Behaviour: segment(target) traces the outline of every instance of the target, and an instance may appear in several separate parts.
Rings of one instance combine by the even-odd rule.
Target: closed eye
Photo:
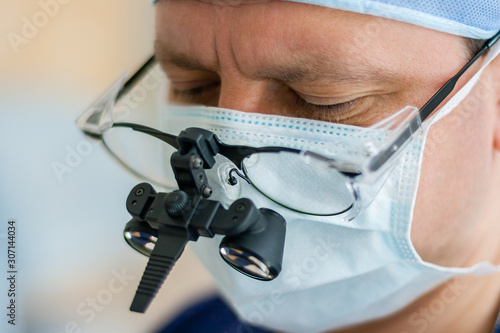
[[[209,95],[211,95],[207,97],[211,97],[214,92],[220,88],[220,82],[216,82],[209,84],[189,89],[181,90],[177,89],[173,87],[172,89],[173,97],[177,101],[199,103],[201,99]]]
[[[348,113],[358,102],[362,98],[358,98],[350,101],[336,104],[324,105],[311,103],[302,98],[300,95],[296,94],[296,106],[299,110],[300,117],[304,117],[314,119],[323,119],[331,122],[335,117],[337,121],[343,114]]]

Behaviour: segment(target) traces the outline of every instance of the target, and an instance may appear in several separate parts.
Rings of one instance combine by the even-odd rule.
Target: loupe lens
[[[124,230],[124,237],[127,243],[133,248],[140,253],[146,256],[150,256],[155,246],[158,239],[158,230],[152,228],[145,222],[140,222],[136,220],[130,220],[127,224]]]
[[[273,280],[277,276],[277,272],[273,269],[265,264],[259,259],[254,255],[238,249],[225,246],[220,247],[220,253],[224,260],[234,268],[239,271],[254,278],[261,280]]]
[[[286,231],[286,223],[283,217],[274,211],[263,208],[259,208],[260,216],[251,228],[239,234],[224,237],[219,247],[220,256],[231,266],[240,272],[253,278],[264,281],[269,281],[274,279],[281,273]]]
[[[154,248],[157,241],[157,237],[144,233],[137,231],[126,231],[124,234],[127,243],[139,252],[149,257]]]

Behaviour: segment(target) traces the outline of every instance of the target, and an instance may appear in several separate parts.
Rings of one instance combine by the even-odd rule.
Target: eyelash
[[[330,114],[338,114],[348,110],[359,100],[355,99],[347,102],[329,105],[321,105],[315,104],[308,102],[297,94],[296,94],[296,99],[295,103],[297,107],[307,112],[316,113],[322,113],[326,115]],[[178,98],[181,97],[190,101],[195,101],[208,91],[215,88],[219,88],[220,84],[221,83],[217,82],[211,84],[190,89],[186,90],[179,90],[173,89],[174,97]]]
[[[219,87],[220,83],[216,82],[211,84],[194,88],[186,90],[178,90],[174,88],[172,91],[173,91],[174,97],[181,97],[186,99],[190,101],[195,100],[211,89]]]
[[[355,99],[347,102],[329,105],[321,105],[310,103],[305,100],[296,93],[296,106],[306,111],[314,113],[340,113],[344,111],[348,111],[359,99]]]

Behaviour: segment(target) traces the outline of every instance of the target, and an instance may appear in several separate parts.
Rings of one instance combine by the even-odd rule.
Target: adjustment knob
[[[186,209],[190,204],[190,200],[189,196],[185,192],[177,190],[169,193],[165,199],[165,208],[167,212],[170,216],[175,217],[180,216]]]

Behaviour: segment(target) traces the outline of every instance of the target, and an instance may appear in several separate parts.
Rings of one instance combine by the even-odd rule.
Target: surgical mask
[[[220,238],[214,240],[202,239],[194,247],[199,257],[214,277],[224,297],[241,319],[258,326],[290,332],[321,332],[373,320],[396,312],[426,292],[453,277],[465,274],[483,274],[499,270],[489,263],[481,263],[469,268],[447,268],[424,262],[415,250],[410,239],[411,224],[426,135],[430,126],[450,112],[466,97],[479,78],[480,71],[472,80],[432,117],[426,121],[422,129],[423,133],[407,146],[372,202],[349,223],[340,216],[322,216],[302,213],[288,209],[265,196],[254,187],[244,182],[233,185],[227,183],[230,170],[235,167],[222,157],[213,169],[207,172],[214,194],[213,198],[227,205],[242,197],[250,198],[257,206],[269,208],[281,214],[288,221],[282,272],[275,280],[268,282],[255,281],[233,270],[217,255]],[[226,144],[285,146],[298,141],[304,151],[311,150],[328,155],[337,148],[338,137],[357,139],[362,129],[336,124],[327,131],[319,131],[326,123],[283,117],[251,114],[214,108],[195,108],[178,111],[169,108],[157,115],[163,131],[176,133],[188,127],[200,127],[215,132]],[[375,128],[366,133],[369,138],[383,140],[385,135]],[[302,122],[301,131],[286,130],[291,122]],[[499,53],[498,44],[489,54],[485,66]],[[302,174],[289,174],[291,180]],[[283,190],[282,198],[291,194]],[[285,129],[278,135],[276,128]]]
[[[235,187],[227,183],[228,173],[235,165],[221,158],[213,169],[207,171],[214,192],[212,199],[217,200],[228,206],[235,200],[242,197],[249,198],[259,207],[264,207],[274,210],[283,216],[287,224],[282,274],[272,281],[262,282],[246,277],[235,271],[216,255],[221,238],[201,239],[192,245],[196,253],[213,277],[227,302],[243,321],[270,329],[294,333],[317,332],[338,328],[382,317],[397,311],[425,292],[456,275],[475,272],[485,266],[466,269],[439,268],[422,261],[414,249],[410,239],[411,222],[425,139],[426,128],[424,134],[414,140],[408,147],[372,203],[352,221],[346,222],[340,217],[307,215],[285,209],[262,194],[252,186],[241,181]],[[288,136],[277,136],[274,129],[290,123],[290,118],[261,115],[257,116],[236,111],[215,109],[203,109],[174,113],[171,109],[166,112],[167,127],[172,131],[189,126],[200,127],[215,132],[226,144],[256,144],[255,137],[265,138],[265,145],[282,146],[287,142],[301,141],[306,149],[317,149],[317,143],[327,145],[340,135],[356,136],[349,126],[336,125],[336,131],[325,134],[312,134],[321,122],[308,121],[303,130]],[[300,178],[304,176],[299,170],[294,174],[288,174],[290,178]],[[261,125],[249,126],[248,119],[257,119]],[[292,195],[284,190],[280,195],[286,197]]]

